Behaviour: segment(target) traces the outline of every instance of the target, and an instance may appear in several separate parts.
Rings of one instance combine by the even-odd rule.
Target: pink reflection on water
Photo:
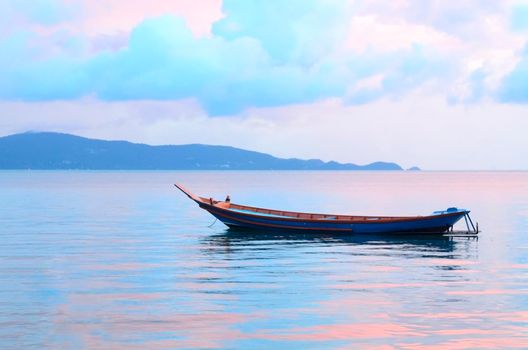
[[[484,290],[465,290],[453,291],[449,291],[445,294],[452,295],[523,295],[528,294],[528,290],[496,289],[488,289]]]
[[[361,350],[392,350],[396,349],[396,347],[389,345],[374,345],[366,343],[359,343],[355,340],[354,342],[345,346],[336,348],[338,350],[363,349]]]
[[[331,285],[332,288],[341,289],[365,289],[369,290],[374,289],[385,289],[400,288],[423,287],[437,287],[444,286],[467,285],[478,285],[482,282],[474,281],[463,281],[459,282],[455,281],[443,282],[437,281],[435,282],[427,282],[405,283],[396,283],[392,282],[380,283],[361,283],[351,282],[340,284],[335,284]],[[458,292],[453,292],[451,293],[455,294]]]
[[[528,269],[528,264],[510,264],[506,265],[502,265],[501,267],[508,269]]]
[[[477,338],[466,338],[449,340],[432,344],[410,343],[397,344],[400,349],[413,350],[443,350],[447,349],[452,350],[483,349],[526,349],[528,343],[524,340],[514,337],[481,337]]]
[[[425,265],[444,266],[469,266],[476,265],[479,263],[476,261],[460,259],[452,259],[454,258],[447,259],[443,258],[445,259],[427,259],[422,262],[421,263]]]
[[[406,317],[412,318],[435,319],[481,319],[485,318],[490,319],[494,319],[502,321],[517,322],[524,322],[528,321],[528,311],[520,311],[516,312],[468,312],[464,313],[460,312],[449,312],[427,313],[402,313],[401,316]]]
[[[411,336],[421,336],[423,334],[409,327],[393,323],[352,323],[350,324],[333,324],[291,328],[285,331],[280,330],[268,331],[264,331],[256,334],[257,337],[269,340],[313,341],[330,341],[369,338],[381,338]]]
[[[337,284],[332,285],[332,288],[341,289],[389,289],[393,288],[416,287],[422,287],[426,285],[426,283],[353,283],[349,283]]]
[[[445,335],[491,335],[489,334],[498,335],[512,335],[512,330],[507,331],[507,330],[490,330],[470,328],[466,328],[464,329],[455,329],[435,330],[431,331],[432,334]],[[517,327],[515,330],[516,331],[520,330]]]
[[[231,326],[248,321],[243,315],[215,313],[213,314],[191,315],[182,314],[147,316],[142,317],[119,314],[107,314],[103,322],[91,324],[86,322],[80,323],[64,323],[56,325],[61,327],[61,331],[76,335],[80,339],[74,343],[79,344],[81,348],[99,349],[133,349],[156,348],[221,348],[224,342],[244,338],[242,332]],[[164,333],[172,334],[171,339],[160,339],[155,335]],[[60,346],[73,345],[65,341]],[[148,335],[145,340],[142,335]],[[112,334],[110,338],[105,334]]]
[[[210,312],[192,313],[182,312],[178,310],[163,310],[171,307],[169,304],[159,307],[154,307],[152,301],[166,297],[169,293],[124,294],[86,295],[79,295],[70,297],[68,303],[59,306],[53,321],[57,336],[53,341],[54,346],[71,348],[132,349],[155,348],[220,348],[225,341],[245,338],[242,332],[236,329],[235,325],[245,323],[252,319],[263,317],[257,314],[249,315],[226,312],[211,304]],[[137,301],[142,303],[126,307],[116,304],[120,301],[132,302]],[[61,340],[60,334],[75,334],[76,340],[71,342],[67,337]],[[159,339],[158,334],[171,334],[170,339]]]
[[[99,271],[103,270],[110,271],[139,271],[151,268],[159,267],[163,265],[158,264],[146,263],[137,263],[129,262],[127,263],[115,263],[103,265],[101,264],[95,264],[87,266],[86,269]]]
[[[391,266],[371,266],[367,269],[373,272],[390,272],[401,271],[402,269],[401,267]]]

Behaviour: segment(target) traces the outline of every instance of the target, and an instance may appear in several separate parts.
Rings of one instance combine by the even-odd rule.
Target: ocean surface
[[[194,172],[4,171],[0,173],[0,349],[132,349],[213,348],[232,349],[528,349],[528,172]],[[228,194],[233,202],[273,208],[331,213],[385,215],[423,215],[452,206],[468,209],[482,231],[477,238],[366,236],[283,235],[263,232],[231,232],[172,186],[176,181],[200,195],[222,199]]]

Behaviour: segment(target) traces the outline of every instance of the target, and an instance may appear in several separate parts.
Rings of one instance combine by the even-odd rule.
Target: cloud
[[[517,4],[512,8],[511,17],[511,26],[513,30],[518,31],[523,31],[528,30],[528,4]]]
[[[528,44],[527,44],[522,54],[521,60],[513,70],[504,78],[499,94],[499,98],[504,102],[523,103],[528,103]]]
[[[103,139],[122,139],[153,144],[179,144],[194,143],[221,144],[266,152],[283,157],[317,158],[363,164],[378,160],[395,161],[405,167],[416,165],[428,170],[443,169],[466,170],[528,169],[528,162],[522,149],[526,149],[525,131],[528,127],[525,106],[487,102],[465,105],[447,103],[442,95],[431,96],[423,92],[411,91],[399,100],[380,98],[367,104],[347,105],[336,99],[278,107],[252,108],[238,115],[227,118],[210,118],[197,102],[191,99],[176,101],[123,101],[107,102],[94,99],[29,103],[19,102],[0,102],[0,135],[32,130],[65,132]]]
[[[16,27],[20,28],[28,25],[47,26],[53,26],[61,23],[65,21],[76,19],[80,14],[80,5],[73,2],[58,0],[0,0],[0,27],[3,33],[12,31]]]
[[[54,54],[51,58],[47,57],[46,49],[42,49],[38,44],[40,37],[31,32],[19,32],[0,42],[0,52],[9,52],[9,55],[3,55],[0,59],[0,96],[5,99],[42,100],[65,99],[76,98],[85,92],[92,78],[89,71],[85,70],[83,59],[73,54],[75,50],[75,38],[67,38],[68,44],[72,44],[67,53]]]
[[[522,90],[523,69],[513,70],[517,59],[515,55],[525,39],[509,31],[510,7],[490,1],[465,1],[457,3],[413,1],[387,3],[376,0],[353,2],[341,0],[293,0],[289,2],[224,0],[220,18],[217,0],[208,2],[202,18],[198,7],[186,0],[173,2],[153,1],[151,10],[139,5],[132,5],[125,15],[103,15],[101,7],[90,2],[61,2],[57,0],[37,0],[51,5],[44,10],[35,4],[30,11],[18,8],[13,1],[4,2],[11,12],[39,24],[46,23],[46,29],[29,27],[12,31],[0,38],[0,51],[11,53],[0,58],[0,99],[35,101],[73,99],[89,97],[110,101],[195,99],[212,116],[226,116],[238,114],[250,108],[281,106],[338,98],[349,104],[369,103],[384,97],[399,98],[420,87],[436,92],[441,91],[453,102],[475,103],[490,96],[496,96],[502,80],[508,74],[506,85],[517,86]],[[123,6],[123,0],[109,0],[107,7],[115,12]],[[82,8],[86,16],[80,18],[71,13],[71,8]],[[135,24],[143,10],[153,16]],[[373,80],[378,82],[375,87],[364,83]],[[92,28],[106,28],[104,33]],[[512,91],[503,96],[514,96]]]
[[[357,15],[352,17],[348,31],[349,31],[346,41],[347,47],[357,52],[363,52],[369,49],[384,52],[396,51],[405,48],[409,48],[415,45],[425,45],[433,47],[437,50],[445,52],[459,49],[462,44],[461,40],[444,32],[439,31],[430,26],[410,22],[401,18],[386,18],[382,16],[373,14],[366,15]]]
[[[479,34],[486,25],[486,19],[497,15],[502,16],[508,7],[508,1],[482,0],[438,1],[411,0],[401,1],[367,0],[365,1],[360,1],[358,7],[358,12],[362,14],[374,13],[386,20],[392,21],[396,18],[413,24],[427,27],[432,30],[468,40],[483,37]]]
[[[337,0],[291,0],[287,2],[275,1],[257,1],[225,0],[223,4],[224,18],[213,24],[213,34],[229,40],[233,40],[245,37],[251,37],[258,41],[274,62],[283,63],[295,63],[313,64],[329,53],[334,51],[336,46],[341,44],[345,37],[347,28],[347,22],[351,15],[351,6],[347,1]]]
[[[11,53],[7,63],[0,68],[0,97],[6,99],[45,100],[76,98],[84,96],[94,96],[106,100],[157,99],[162,100],[196,98],[211,116],[237,114],[247,108],[300,103],[333,97],[342,97],[356,81],[381,73],[385,75],[384,88],[372,96],[399,94],[435,76],[434,70],[442,66],[438,55],[424,54],[428,48],[415,45],[387,54],[345,52],[338,54],[348,31],[346,2],[335,1],[332,6],[316,0],[306,3],[289,2],[283,8],[269,2],[257,2],[257,7],[248,7],[247,2],[229,1],[223,6],[227,16],[213,25],[213,35],[209,37],[196,37],[181,17],[166,15],[145,20],[133,29],[124,48],[90,53],[84,36],[52,35],[43,37],[32,32],[13,35],[0,43],[0,49]],[[445,70],[437,70],[435,75],[445,75]],[[59,45],[63,50],[49,51]],[[357,100],[352,97],[346,100],[353,103]]]
[[[17,12],[25,14],[30,21],[43,25],[54,25],[78,15],[80,9],[78,5],[62,0],[8,0]]]
[[[93,1],[87,0],[79,0],[82,4],[84,15],[80,21],[75,21],[69,29],[74,30],[80,30],[89,35],[99,36],[100,35],[111,35],[123,33],[128,33],[146,18],[152,18],[167,15],[171,15],[183,18],[186,24],[196,37],[203,37],[210,36],[212,23],[216,21],[222,17],[221,6],[223,0],[201,0],[198,2],[194,0],[158,0],[140,1],[118,0]]]

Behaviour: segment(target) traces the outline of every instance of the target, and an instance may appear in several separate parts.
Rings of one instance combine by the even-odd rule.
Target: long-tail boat
[[[469,215],[470,211],[465,209],[452,208],[434,212],[430,215],[424,216],[364,216],[308,213],[268,209],[237,204],[231,202],[229,196],[223,201],[197,196],[178,184],[174,185],[203,209],[207,211],[230,228],[241,228],[260,229],[270,231],[313,232],[338,233],[442,233],[453,231],[453,226],[464,217],[467,227],[467,233],[478,234],[478,223],[476,229]]]

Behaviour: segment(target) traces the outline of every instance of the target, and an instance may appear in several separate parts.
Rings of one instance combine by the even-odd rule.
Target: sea
[[[430,349],[528,349],[528,172],[487,172],[219,171],[1,171],[0,178],[0,349]],[[231,231],[178,191],[172,184],[179,183],[199,195],[221,199],[229,194],[233,203],[297,211],[366,215],[424,215],[450,207],[467,208],[482,232],[476,237],[296,234],[250,231]],[[463,221],[457,229],[466,229]]]

